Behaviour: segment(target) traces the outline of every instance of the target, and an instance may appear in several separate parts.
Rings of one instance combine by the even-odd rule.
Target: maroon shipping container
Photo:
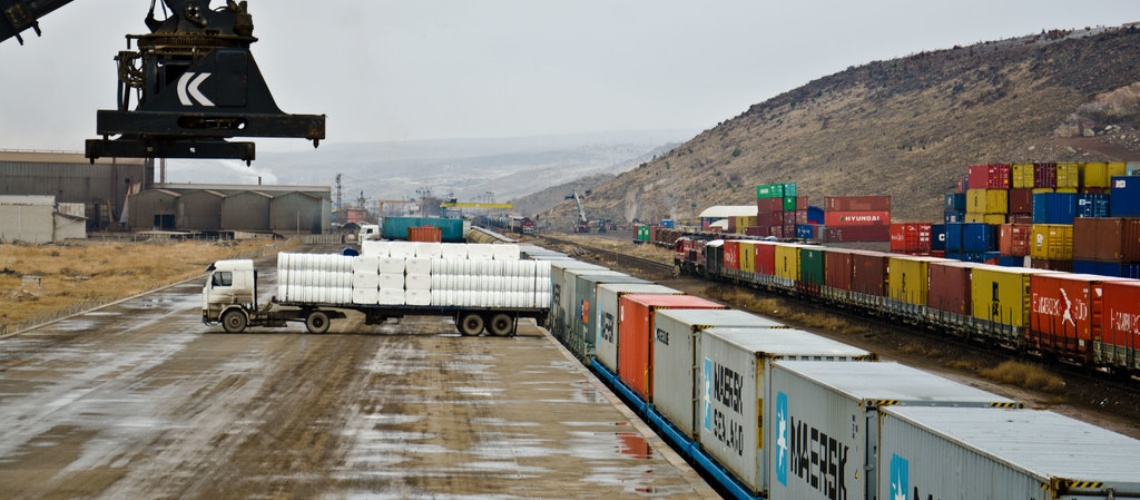
[[[792,225],[787,225],[783,226],[783,234],[790,238],[794,237],[796,233],[795,224],[790,224]]]
[[[769,231],[767,226],[752,226],[745,229],[745,235],[749,236],[760,237],[766,237],[770,235]]]
[[[764,198],[757,201],[758,212],[762,213],[773,212],[783,212],[783,198]]]
[[[787,226],[790,225],[794,226],[796,223],[796,211],[784,211],[781,225]]]
[[[1007,164],[990,164],[988,165],[973,165],[968,167],[968,185],[969,189],[1010,189],[1011,166]]]
[[[655,334],[654,320],[656,311],[663,309],[725,309],[725,306],[697,297],[686,295],[669,295],[627,294],[619,298],[618,353],[618,377],[644,401],[652,402],[653,389],[652,385],[654,360],[653,349]]]
[[[805,209],[797,209],[795,213],[795,224],[809,224],[808,217],[808,211]]]
[[[1029,224],[1015,224],[1009,223],[1000,226],[999,235],[999,253],[1004,256],[1023,257],[1029,254],[1030,250],[1031,230],[1032,226]]]
[[[875,225],[832,227],[830,225],[825,229],[824,242],[884,242],[889,241],[890,235],[890,225]]]
[[[784,227],[781,225],[774,225],[769,228],[770,230],[770,235],[779,238],[784,238]]]
[[[796,198],[796,211],[803,210],[807,210],[809,206],[808,199],[806,196],[800,196]]]
[[[1034,188],[1056,188],[1057,182],[1057,167],[1055,163],[1038,163],[1034,165]]]
[[[852,274],[853,258],[850,250],[838,248],[825,248],[825,285],[829,287],[847,291],[852,290]]]
[[[659,225],[650,225],[649,229],[650,241],[657,241]],[[734,218],[729,216],[730,226]],[[742,230],[744,228],[738,228]]]
[[[1030,324],[1025,334],[1026,345],[1041,351],[1054,354],[1063,359],[1073,359],[1087,362],[1093,359],[1093,339],[1100,339],[1103,309],[1103,283],[1111,281],[1122,281],[1123,279],[1102,276],[1058,273],[1031,276],[1031,307]]]
[[[1033,204],[1033,197],[1032,188],[1010,189],[1008,198],[1009,202],[1009,214],[1032,214]]]
[[[1073,260],[1083,260],[1126,263],[1140,262],[1140,219],[1106,218],[1075,218],[1073,226]]]
[[[1098,361],[1108,366],[1123,366],[1134,370],[1140,367],[1140,282],[1131,280],[1118,282],[1107,282],[1103,284],[1104,300],[1104,310],[1102,324],[1103,341],[1097,350],[1099,354]]]
[[[783,214],[782,210],[777,212],[767,212],[758,214],[757,225],[760,226],[768,226],[783,225]]]
[[[1055,271],[1071,273],[1073,269],[1073,260],[1055,260],[1032,258],[1030,260],[1030,267],[1036,269],[1050,270]]]
[[[964,316],[972,316],[971,279],[971,273],[976,264],[967,262],[952,262],[928,262],[928,281],[927,306],[948,313]]]
[[[862,294],[885,297],[888,290],[887,284],[889,277],[889,254],[878,252],[851,250],[852,268],[851,291]]]
[[[1033,218],[1031,214],[1012,214],[1007,217],[1008,223],[1019,224],[1033,224]]]
[[[775,274],[775,255],[776,245],[771,242],[758,242],[754,245],[755,249],[755,273],[774,277]]]
[[[1111,194],[1111,190],[1108,188],[1102,188],[1087,187],[1079,190],[1083,194]]]
[[[736,222],[737,218],[731,216],[727,218],[727,232],[732,233],[737,233]],[[653,241],[652,235],[649,241]],[[650,230],[652,231],[652,226]]]
[[[738,270],[740,269],[739,249],[739,241],[729,240],[724,242],[723,266],[727,269]]]
[[[849,196],[825,197],[825,212],[889,212],[891,209],[891,200],[890,196],[877,195],[875,196]]]

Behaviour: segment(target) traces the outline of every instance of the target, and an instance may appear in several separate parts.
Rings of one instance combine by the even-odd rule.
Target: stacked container
[[[1140,217],[1140,176],[1136,177],[1121,177],[1112,177],[1110,190],[1111,194],[1111,207],[1110,212],[1113,217]]]
[[[825,224],[827,228],[824,241],[829,242],[886,241],[890,240],[891,202],[890,196],[849,196],[847,197],[826,197],[825,202]]]
[[[682,295],[680,291],[660,285],[652,284],[599,284],[597,288],[597,299],[598,305],[595,320],[597,326],[596,345],[596,360],[606,369],[614,374],[618,374],[618,337],[620,322],[620,298],[629,294],[653,294]]]
[[[1031,315],[1026,341],[1029,348],[1056,354],[1065,359],[1088,363],[1094,360],[1094,342],[1103,338],[1102,329],[1104,318],[1104,283],[1121,279],[1083,274],[1056,273],[1031,276]]]
[[[769,184],[757,186],[757,216],[755,222],[756,230],[752,231],[753,235],[760,236],[793,237],[797,235],[796,224],[808,224],[807,211],[807,198],[797,196],[797,188],[795,183],[785,183],[781,184]]]
[[[618,361],[617,372],[618,378],[644,402],[652,402],[654,358],[653,353],[654,322],[657,311],[668,309],[725,309],[725,306],[697,297],[686,295],[651,295],[629,294],[621,297],[619,302],[618,329]]]
[[[573,313],[569,319],[568,324],[570,330],[567,339],[568,345],[572,348],[572,352],[582,353],[586,359],[594,356],[597,343],[597,286],[601,284],[652,284],[646,280],[619,273],[614,275],[611,271],[599,272],[594,272],[582,270],[567,270],[563,279],[574,279],[575,283],[573,290],[574,298],[572,303]],[[564,287],[564,293],[571,293],[565,290],[569,287]]]
[[[774,447],[768,473],[769,498],[795,500],[876,499],[877,475],[883,472],[876,467],[879,436],[878,420],[881,410],[893,407],[932,407],[1021,408],[1020,403],[916,369],[895,363],[846,363],[779,361],[772,364],[768,404],[765,409],[764,421],[769,423],[764,441]]]
[[[1073,221],[1073,272],[1119,277],[1140,278],[1140,219],[1124,218],[1079,218]]]
[[[890,225],[890,249],[892,253],[898,253],[910,255],[930,255],[932,248],[932,223],[895,223]]]

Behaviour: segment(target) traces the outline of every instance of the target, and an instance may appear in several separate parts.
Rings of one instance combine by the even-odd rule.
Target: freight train
[[[673,244],[675,264],[683,273],[804,298],[839,308],[928,328],[974,342],[1126,376],[1140,374],[1140,280],[1015,267],[1006,267],[953,260],[771,241],[727,240],[706,241],[682,236]]]
[[[535,223],[530,217],[510,216],[492,216],[484,215],[479,217],[477,224],[486,227],[500,229],[519,234],[534,234],[535,230]]]
[[[986,498],[1139,498],[1140,441],[1048,412],[1025,409],[1022,403],[896,363],[879,363],[874,353],[672,289],[539,247],[523,246],[521,252],[530,259],[550,261],[551,297],[549,330],[556,339],[611,388],[660,435],[733,498],[750,499]],[[946,475],[946,470],[967,470],[971,473]]]

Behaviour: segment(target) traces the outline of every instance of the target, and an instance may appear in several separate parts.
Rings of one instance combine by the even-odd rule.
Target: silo
[[[165,230],[174,230],[178,199],[181,195],[176,192],[163,189],[153,189],[143,191],[138,194],[130,196],[127,209],[129,226],[132,231]]]
[[[294,234],[321,234],[324,228],[325,212],[324,198],[301,192],[290,192],[276,197],[271,201],[270,208],[271,227],[274,233],[285,235]]]
[[[223,200],[221,208],[221,226],[223,230],[234,231],[270,232],[270,203],[273,198],[271,195],[257,191],[245,191],[227,196]]]
[[[219,231],[222,227],[222,206],[225,195],[217,191],[209,190],[189,190],[182,193],[178,205],[176,225],[178,229],[192,231]]]

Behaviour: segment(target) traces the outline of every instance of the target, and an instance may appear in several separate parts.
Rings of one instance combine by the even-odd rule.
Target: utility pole
[[[342,226],[346,223],[346,212],[344,211],[343,200],[343,195],[342,174],[337,172],[335,180],[336,194],[337,218],[338,224]]]

